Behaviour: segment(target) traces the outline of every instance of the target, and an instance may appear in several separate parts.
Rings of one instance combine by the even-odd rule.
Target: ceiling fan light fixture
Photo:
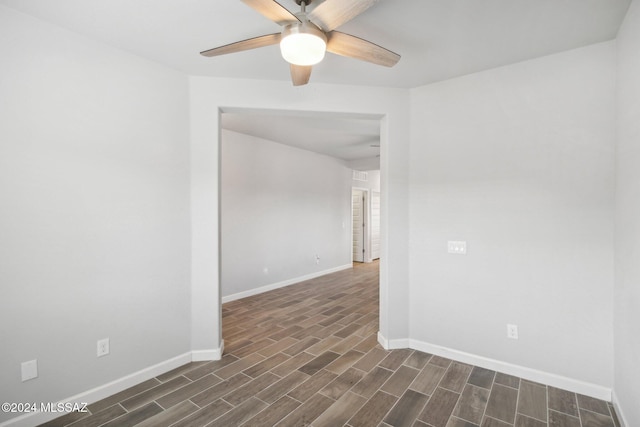
[[[327,39],[326,35],[317,27],[308,21],[300,23],[290,24],[283,29],[282,36],[280,43],[281,54],[286,61],[292,64],[302,66],[308,66],[318,64],[325,56]]]

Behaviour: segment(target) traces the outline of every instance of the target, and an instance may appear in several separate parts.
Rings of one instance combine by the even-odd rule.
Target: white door
[[[364,250],[365,246],[364,225],[365,212],[364,193],[363,191],[354,189],[352,192],[352,207],[353,229],[353,262],[364,262]]]
[[[370,222],[371,236],[370,240],[371,246],[371,256],[372,260],[379,259],[380,257],[380,192],[373,191],[371,194],[371,201]]]

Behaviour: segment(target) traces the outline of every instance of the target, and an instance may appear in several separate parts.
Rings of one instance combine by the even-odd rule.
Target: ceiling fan
[[[374,4],[378,0],[325,0],[307,14],[306,7],[314,0],[294,0],[301,8],[300,12],[293,14],[274,0],[241,0],[246,4],[269,19],[284,27],[281,32],[261,36],[221,46],[201,52],[201,55],[210,57],[268,46],[280,43],[281,54],[286,61],[290,63],[290,69],[293,86],[308,84],[313,65],[319,63],[324,57],[325,51],[344,56],[358,59],[380,65],[391,67],[399,61],[400,55],[359,37],[336,31],[334,30],[363,12]]]

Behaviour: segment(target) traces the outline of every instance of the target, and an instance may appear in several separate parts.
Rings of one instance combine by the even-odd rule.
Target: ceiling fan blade
[[[307,84],[309,81],[312,69],[312,66],[302,66],[290,64],[290,68],[292,81],[294,86],[299,86]]]
[[[246,4],[264,16],[280,25],[285,25],[294,22],[301,22],[298,18],[277,2],[274,0],[241,0]]]
[[[331,31],[352,19],[363,12],[379,0],[326,0],[320,4],[308,14],[308,18],[315,24],[325,31]]]
[[[253,49],[267,46],[279,43],[281,38],[281,33],[275,33],[267,35],[261,36],[229,44],[200,52],[200,54],[207,57],[211,57]]]
[[[395,65],[400,59],[400,55],[373,43],[355,36],[335,31],[333,31],[327,34],[327,51],[340,55],[358,59],[380,65],[391,67]]]

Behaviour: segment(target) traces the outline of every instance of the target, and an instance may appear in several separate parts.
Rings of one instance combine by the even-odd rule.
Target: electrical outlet
[[[507,336],[508,338],[517,340],[518,338],[518,326],[514,324],[507,324]]]
[[[105,338],[105,339],[98,340],[97,345],[97,357],[107,356],[110,352],[110,345],[109,338]]]
[[[320,257],[317,253],[315,257],[316,259],[316,264],[319,265],[320,263]]]
[[[269,274],[269,269],[266,267],[263,268],[263,273],[265,276]]]
[[[32,360],[21,363],[21,372],[22,382],[24,382],[34,378],[38,377],[38,372],[37,359]]]

